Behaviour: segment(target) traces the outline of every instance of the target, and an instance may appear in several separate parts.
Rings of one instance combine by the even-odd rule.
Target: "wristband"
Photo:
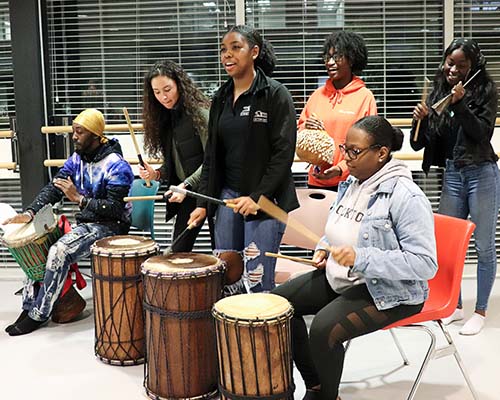
[[[86,197],[82,196],[80,199],[79,204],[79,208],[81,209],[85,208],[88,203],[88,199]]]
[[[29,223],[30,222],[34,219],[34,212],[31,210],[29,209],[22,213],[25,215],[29,217],[30,219]]]

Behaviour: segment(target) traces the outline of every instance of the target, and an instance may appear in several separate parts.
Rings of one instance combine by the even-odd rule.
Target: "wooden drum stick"
[[[142,167],[144,167],[144,162],[136,139],[134,130],[126,107],[123,107],[123,111],[129,130],[137,155],[139,162]],[[151,186],[150,180],[146,180],[146,186],[149,187]]]
[[[164,196],[162,195],[156,195],[152,196],[134,196],[124,197],[123,200],[124,202],[135,201],[141,201],[156,200],[160,200],[164,199]]]
[[[426,77],[424,81],[424,85],[422,94],[421,101],[422,103],[426,101],[427,97],[428,89],[428,85],[430,82],[430,80]],[[419,132],[421,121],[422,120],[418,120],[417,123],[413,140],[414,141],[416,142],[418,139]]]
[[[316,264],[313,260],[309,259],[306,259],[298,257],[284,255],[280,253],[265,252],[265,256],[276,258],[280,258],[285,259],[292,261],[310,265],[315,266],[316,266]]]
[[[259,199],[258,204],[262,210],[272,217],[284,223],[289,227],[295,230],[299,234],[303,236],[316,243],[321,242],[321,238],[317,234],[313,232],[297,220],[291,217],[283,210],[276,205],[265,197],[266,196],[261,195]],[[337,253],[337,250],[323,242],[324,246],[330,253],[335,254]]]

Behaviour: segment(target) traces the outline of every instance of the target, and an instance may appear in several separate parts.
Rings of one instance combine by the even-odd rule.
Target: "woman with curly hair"
[[[358,120],[363,117],[377,114],[376,102],[371,91],[365,87],[363,80],[358,77],[366,66],[368,61],[367,50],[364,40],[360,35],[353,32],[340,30],[332,33],[325,40],[323,45],[322,56],[328,75],[325,85],[317,89],[308,100],[300,116],[298,123],[298,130],[309,129],[325,130],[334,140],[336,148],[333,160],[333,164],[320,167],[312,165],[309,171],[308,183],[309,187],[337,190],[338,184],[346,179],[349,173],[344,157],[338,149],[338,145],[344,144],[348,129]]]
[[[147,163],[138,171],[142,179],[161,180],[169,186],[176,185],[181,189],[197,190],[199,184],[204,153],[204,149],[207,139],[208,110],[210,103],[208,99],[196,86],[185,71],[173,61],[165,60],[157,62],[145,75],[143,87],[143,109],[144,143],[146,151],[150,156],[163,158],[164,162],[160,168],[155,170]],[[190,213],[196,208],[196,200],[179,193],[174,193],[169,190],[165,194],[167,198],[167,206],[166,221],[176,216],[173,240],[186,228]],[[198,225],[180,238],[172,250],[176,252],[190,252],[202,225],[202,220]]]
[[[413,111],[414,122],[410,138],[410,144],[415,151],[425,148],[422,168],[427,173],[431,165],[445,167],[442,191],[438,213],[465,219],[469,216],[476,225],[474,236],[478,259],[477,272],[477,298],[473,315],[458,332],[463,335],[475,335],[483,329],[489,297],[495,278],[497,266],[495,235],[499,204],[500,175],[497,165],[498,158],[490,142],[494,131],[498,98],[495,84],[486,70],[486,60],[479,46],[474,40],[460,38],[453,41],[444,52],[441,63],[434,77],[434,87],[427,100],[417,105]],[[430,106],[451,93],[451,104],[439,114]],[[456,311],[442,322],[446,324],[464,319],[461,297]],[[416,133],[416,124],[421,121],[418,137]],[[470,83],[463,87],[470,78]]]

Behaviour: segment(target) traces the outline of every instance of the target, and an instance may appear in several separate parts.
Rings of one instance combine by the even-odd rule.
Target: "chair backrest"
[[[131,225],[138,229],[146,232],[150,232],[151,238],[155,240],[154,229],[154,200],[147,200],[145,201],[136,201],[132,203]],[[151,181],[151,186],[147,188],[145,181],[142,179],[135,179],[130,190],[130,196],[153,196],[157,194],[159,187],[159,181]]]
[[[429,281],[429,285],[430,293],[429,298],[434,305],[439,304],[444,317],[451,315],[457,305],[459,296],[466,253],[471,236],[475,228],[475,224],[467,220],[452,217],[434,213],[435,233],[437,253],[438,270],[434,278]]]
[[[295,189],[301,206],[289,213],[289,217],[294,218],[320,237],[324,235],[324,230],[330,208],[336,199],[337,193],[329,190],[302,188]],[[282,243],[296,246],[307,249],[315,249],[316,243],[306,237],[301,235],[293,228],[287,227],[282,238]]]

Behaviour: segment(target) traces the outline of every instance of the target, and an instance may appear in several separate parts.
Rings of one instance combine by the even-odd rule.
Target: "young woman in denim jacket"
[[[464,335],[473,335],[479,333],[483,327],[489,298],[495,278],[497,263],[495,243],[495,232],[500,202],[498,195],[500,175],[497,165],[498,158],[491,144],[491,139],[494,131],[497,108],[497,92],[495,84],[485,69],[486,61],[477,43],[470,39],[455,39],[444,53],[442,61],[434,79],[434,87],[426,102],[416,105],[413,115],[414,121],[421,121],[418,137],[416,133],[416,122],[412,130],[410,144],[415,151],[424,148],[423,170],[427,173],[431,165],[445,167],[442,192],[438,213],[465,219],[470,215],[471,219],[477,226],[474,234],[476,251],[478,256],[477,277],[477,297],[474,314],[458,332]],[[451,103],[440,115],[429,106],[451,93]],[[457,310],[442,322],[446,324],[465,318],[460,297]],[[468,79],[473,79],[464,87]]]
[[[331,209],[323,237],[317,247],[313,259],[319,269],[297,277],[272,291],[287,298],[292,304],[295,311],[292,323],[293,357],[297,367],[303,378],[307,389],[304,399],[337,399],[344,359],[343,342],[380,329],[396,321],[418,313],[422,308],[428,294],[427,280],[434,276],[437,269],[433,216],[429,200],[412,180],[411,173],[404,163],[391,159],[391,152],[401,148],[403,137],[401,130],[392,127],[382,116],[368,116],[355,123],[348,131],[345,144],[340,146],[351,174],[347,181],[340,183],[337,199]],[[308,334],[303,315],[315,314]]]

